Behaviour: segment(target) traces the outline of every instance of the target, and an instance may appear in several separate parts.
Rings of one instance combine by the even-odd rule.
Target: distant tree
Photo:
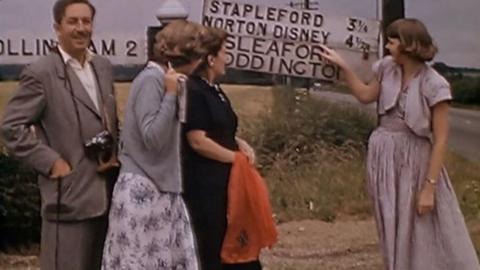
[[[448,73],[450,71],[450,67],[446,64],[442,62],[436,62],[432,64],[432,67],[438,72],[444,74],[444,73]]]
[[[454,80],[463,78],[463,74],[457,68],[449,66],[443,62],[436,62],[432,64],[432,68],[433,68],[438,72],[445,77],[450,80]]]

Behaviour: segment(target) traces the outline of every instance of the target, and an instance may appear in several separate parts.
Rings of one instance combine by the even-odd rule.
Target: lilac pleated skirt
[[[374,211],[382,254],[384,259],[385,269],[392,270],[476,270],[480,269],[478,259],[467,229],[452,186],[447,173],[443,167],[437,186],[435,206],[432,212],[421,216],[417,212],[416,208],[417,198],[427,174],[432,146],[429,140],[415,135],[401,119],[382,119],[380,126],[370,136],[367,163],[367,187],[374,206]]]

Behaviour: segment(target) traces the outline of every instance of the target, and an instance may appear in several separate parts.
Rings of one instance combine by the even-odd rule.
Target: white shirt
[[[87,49],[85,63],[83,67],[78,60],[74,58],[66,52],[65,52],[61,46],[58,46],[60,52],[66,65],[68,65],[72,68],[90,97],[96,108],[99,112],[98,95],[96,79],[94,74],[90,63],[92,59],[93,53]]]

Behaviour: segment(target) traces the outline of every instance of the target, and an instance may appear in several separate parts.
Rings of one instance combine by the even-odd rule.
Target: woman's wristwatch
[[[426,179],[430,184],[435,185],[437,184],[437,180],[432,178],[427,177]]]

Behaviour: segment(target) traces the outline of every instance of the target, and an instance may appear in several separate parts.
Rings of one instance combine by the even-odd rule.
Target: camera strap
[[[76,101],[70,77],[68,71],[68,67],[62,55],[56,46],[52,51],[57,54],[60,58],[62,63],[65,77],[65,88],[67,88],[70,94],[74,107],[75,113],[79,127],[79,133],[82,143],[85,138],[83,132],[83,127],[79,112],[78,105]],[[56,216],[55,239],[55,245],[54,258],[55,270],[59,270],[59,262],[58,258],[59,256],[60,234],[59,230],[61,197],[62,197],[61,190],[62,180],[64,179],[60,178],[56,179],[57,183],[57,197]],[[92,69],[96,81],[97,89],[97,93],[100,97],[101,106],[100,113],[103,127],[107,129],[110,133],[111,131],[110,129],[108,115],[105,109],[105,105],[102,93],[101,92],[98,74],[96,70],[95,65],[91,64]]]
[[[59,254],[58,255],[60,242],[59,239],[59,231],[60,213],[61,193],[61,183],[63,179],[62,178],[58,178],[57,180],[56,178],[57,184],[57,202],[56,213],[55,242],[55,254],[54,252],[55,259],[54,264],[55,262],[55,270],[59,270],[59,264],[58,260]]]
[[[58,48],[57,46],[53,51],[58,54],[60,58],[63,65],[63,69],[65,76],[65,80],[66,84],[65,86],[68,90],[70,94],[74,107],[75,114],[79,125],[79,134],[82,141],[86,139],[85,138],[83,132],[83,126],[79,112],[77,101],[75,100],[75,96],[73,90],[71,79],[68,72],[68,66]],[[97,94],[100,98],[99,111],[101,117],[102,125],[107,131],[111,132],[111,129],[109,125],[108,115],[105,108],[105,104],[101,89],[100,88],[100,83],[97,71],[95,65],[90,63],[86,63],[91,65],[97,88]]]
[[[111,134],[113,134],[111,128],[111,124],[108,113],[106,109],[106,106],[104,98],[102,94],[102,89],[101,89],[99,77],[95,65],[91,64],[92,69],[97,85],[98,89],[98,93],[100,97],[100,102],[99,111],[101,116],[102,122],[102,124],[105,130],[106,130]]]

